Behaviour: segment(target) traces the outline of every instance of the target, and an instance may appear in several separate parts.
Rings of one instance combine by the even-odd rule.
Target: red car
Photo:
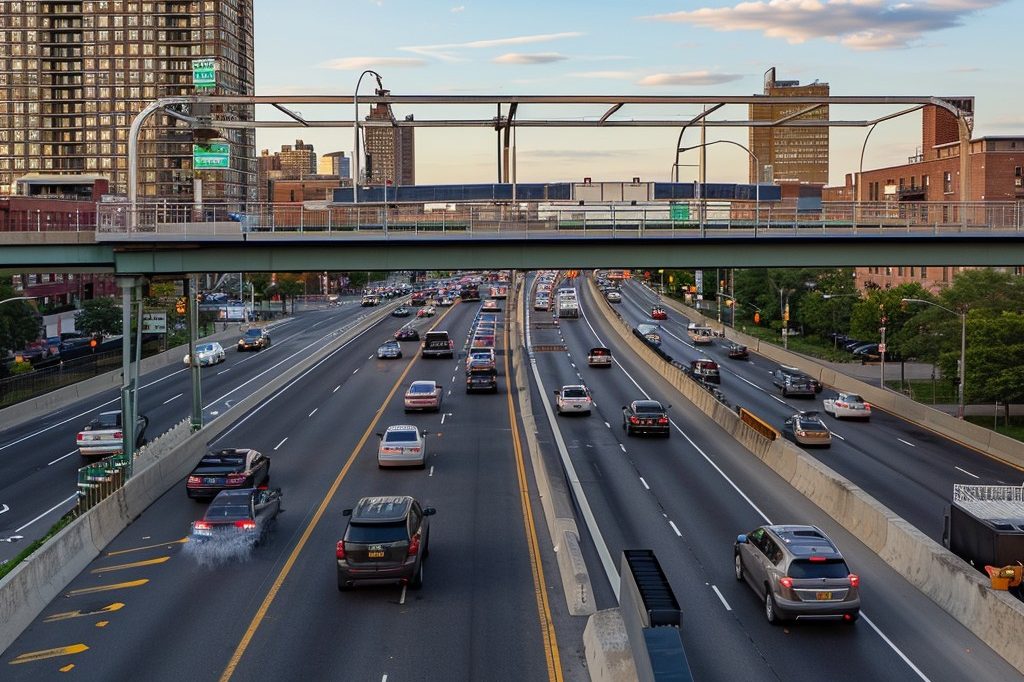
[[[667,313],[662,307],[654,306],[651,311],[651,318],[655,320],[667,320],[668,318]]]

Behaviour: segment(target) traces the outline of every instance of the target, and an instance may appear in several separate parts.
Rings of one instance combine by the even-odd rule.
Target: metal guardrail
[[[34,398],[49,392],[119,368],[121,363],[121,351],[108,351],[83,356],[69,360],[64,360],[50,366],[36,367],[30,372],[18,374],[0,379],[0,407],[5,407]]]
[[[934,234],[1020,232],[1024,226],[1024,202],[824,202],[816,209],[748,201],[694,202],[655,205],[595,204],[584,205],[519,202],[512,204],[361,204],[357,205],[251,204],[241,211],[237,204],[199,204],[165,201],[147,201],[133,207],[123,203],[100,204],[97,217],[97,237],[99,241],[159,237],[236,237],[253,234],[324,234],[382,239],[393,238],[454,236],[491,238],[594,237],[647,237],[763,236],[833,234],[874,236],[891,233]]]
[[[91,508],[123,486],[125,482],[132,474],[132,459],[121,452],[94,462],[78,469],[78,496],[77,513],[81,514]]]

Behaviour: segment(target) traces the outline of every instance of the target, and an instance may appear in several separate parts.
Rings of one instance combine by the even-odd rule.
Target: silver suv
[[[740,581],[745,580],[764,601],[765,616],[772,625],[785,620],[840,619],[850,623],[858,619],[860,607],[859,577],[851,572],[835,544],[818,527],[803,525],[761,526],[748,534],[738,536],[734,548],[735,578]]]

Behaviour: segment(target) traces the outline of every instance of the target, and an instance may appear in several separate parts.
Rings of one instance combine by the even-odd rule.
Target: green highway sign
[[[678,204],[674,203],[670,205],[670,219],[673,221],[689,221],[689,204]]]
[[[230,146],[226,143],[207,143],[205,144],[193,144],[193,170],[230,168]]]
[[[216,73],[217,67],[216,60],[212,59],[192,59],[193,85],[196,89],[211,89],[216,87]]]

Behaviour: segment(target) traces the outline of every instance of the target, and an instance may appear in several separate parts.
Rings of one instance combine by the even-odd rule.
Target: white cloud
[[[609,79],[629,79],[635,77],[637,74],[631,71],[623,71],[607,70],[605,71],[590,71],[569,73],[568,76],[578,78]]]
[[[718,31],[757,31],[770,38],[782,38],[795,45],[816,38],[832,39],[854,50],[876,50],[906,48],[918,42],[924,34],[962,25],[965,18],[986,8],[1001,4],[1006,0],[924,0],[914,3],[897,0],[758,0],[750,2],[741,2],[732,7],[705,8],[644,17],[656,21],[685,23]]]
[[[492,61],[503,64],[519,64],[523,65],[542,64],[552,63],[565,60],[568,58],[562,54],[549,52],[550,53],[507,53],[494,58]]]
[[[645,76],[638,81],[638,85],[651,86],[688,85],[715,85],[735,81],[744,77],[738,74],[718,73],[703,70],[698,71],[679,73],[662,73]]]
[[[450,8],[450,12],[453,13],[460,13],[464,11],[466,6],[462,5],[458,5],[460,6],[455,6]]]
[[[330,60],[319,65],[320,68],[339,70],[358,70],[377,67],[391,67],[396,68],[424,66],[427,62],[421,58],[401,57],[350,57]]]
[[[480,49],[538,43],[582,36],[581,32],[559,32],[561,33],[527,35],[505,38],[480,40],[467,42],[417,46],[409,46],[398,48],[401,50],[446,61],[458,61],[462,60],[458,52],[465,49]]]

